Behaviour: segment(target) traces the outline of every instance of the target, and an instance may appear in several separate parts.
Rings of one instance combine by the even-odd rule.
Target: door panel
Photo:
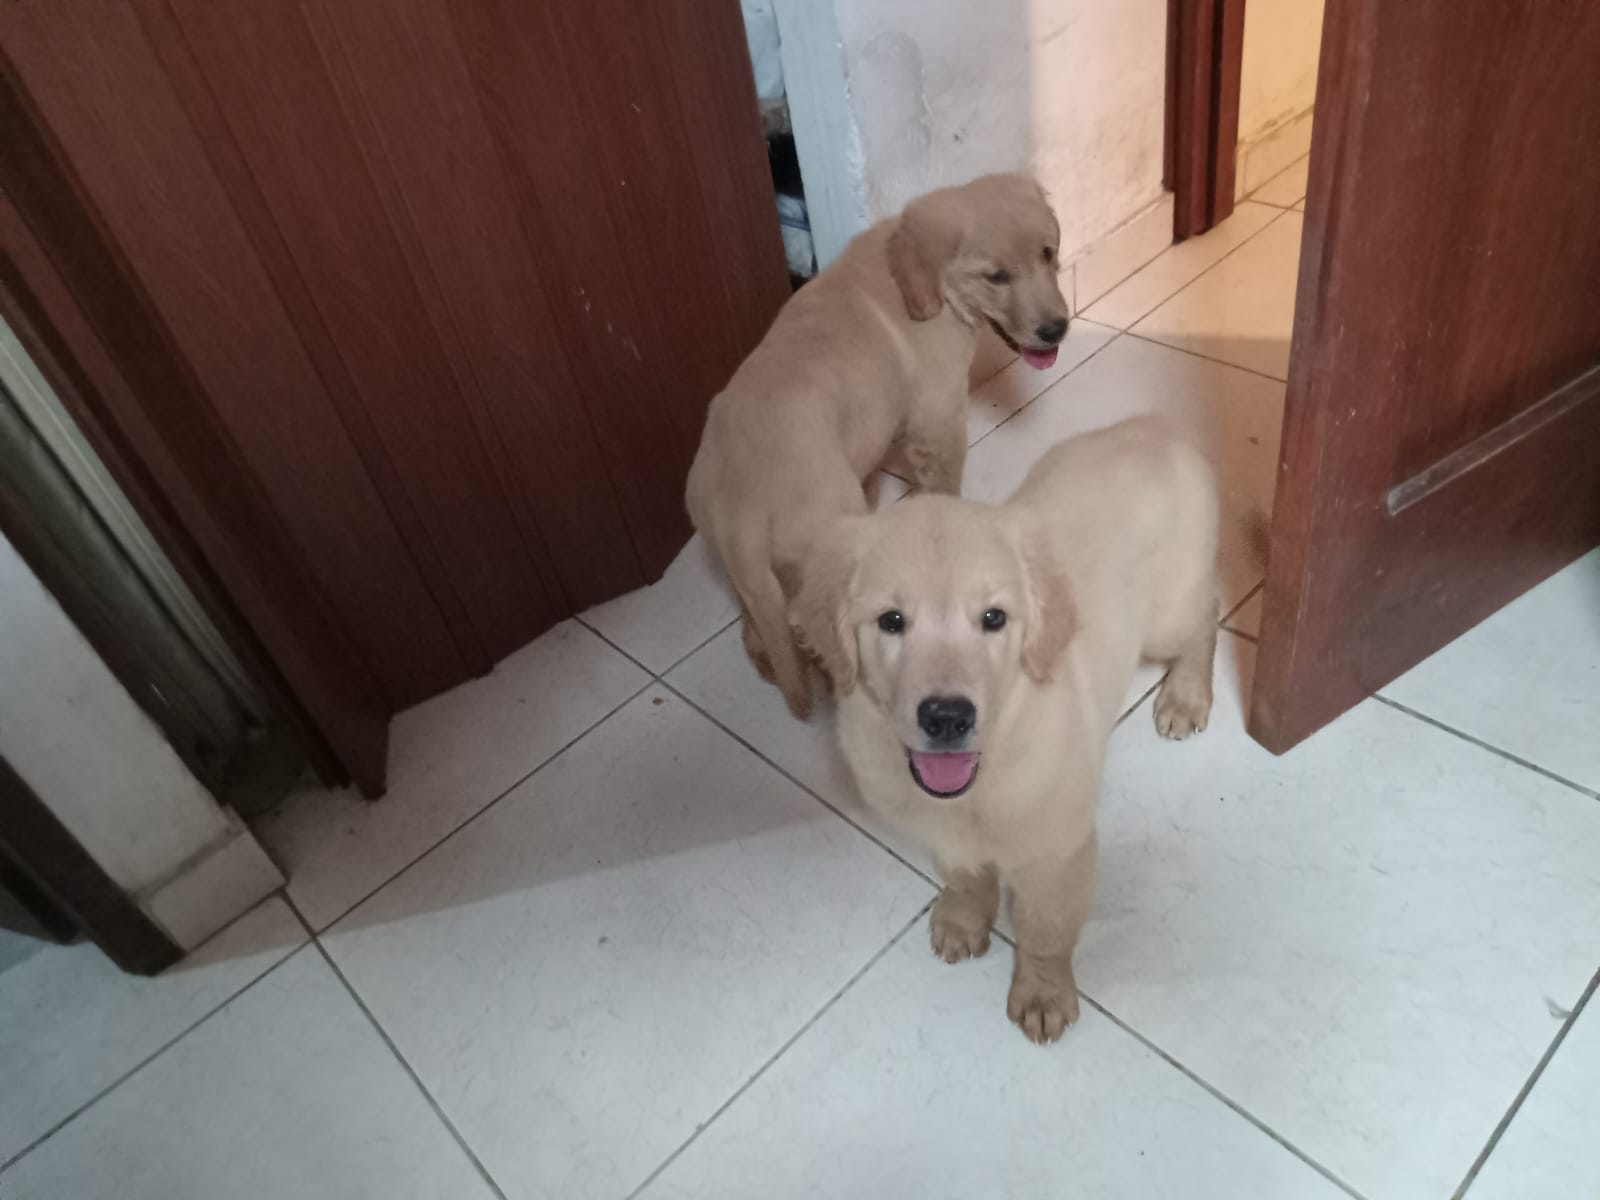
[[[1283,751],[1598,542],[1600,527],[1600,152],[1600,8],[1579,0],[1537,6],[1328,0],[1286,414],[1250,730],[1268,749]]]
[[[0,195],[0,303],[5,319],[252,676],[299,735],[301,745],[325,779],[349,778],[370,794],[382,792],[387,741],[386,710],[370,676],[263,496],[234,455],[232,443],[207,407],[144,293],[133,283],[53,152],[10,74],[0,70],[0,172],[7,183]]]
[[[16,0],[0,6],[0,50],[34,120],[115,263],[143,296],[192,386],[168,404],[214,432],[236,487],[262,501],[386,711],[406,706],[489,666],[561,616],[657,577],[688,537],[681,490],[707,405],[789,293],[738,6],[729,0],[569,5],[547,0],[313,0],[282,6],[231,0]],[[181,436],[163,470],[200,472]]]
[[[384,165],[381,148],[348,121],[301,7],[263,5],[246,0],[169,0],[184,46],[163,46],[167,58],[190,52],[205,89],[187,96],[191,112],[217,98],[219,114],[263,201],[271,226],[261,236],[280,236],[315,305],[315,315],[334,344],[365,417],[378,432],[375,453],[386,456],[403,487],[390,506],[410,505],[419,526],[409,540],[436,558],[447,578],[445,613],[469,667],[480,672],[533,634],[546,601],[433,326],[374,178]]]
[[[3,27],[6,45],[35,101],[48,111],[56,136],[76,149],[74,163],[83,186],[178,344],[252,476],[264,481],[304,476],[321,481],[318,488],[280,488],[274,504],[297,546],[339,604],[347,632],[374,665],[387,693],[399,702],[445,688],[467,668],[371,474],[360,468],[358,446],[274,286],[272,255],[258,256],[244,222],[252,210],[235,207],[130,6],[67,0],[41,22],[33,6],[12,6]],[[409,638],[411,653],[390,656],[384,649]]]

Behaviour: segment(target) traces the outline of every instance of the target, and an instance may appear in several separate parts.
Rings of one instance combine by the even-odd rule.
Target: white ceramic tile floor
[[[1592,1005],[1584,1009],[1509,1127],[1501,1142],[1469,1189],[1470,1200],[1534,1200],[1538,1198],[1583,1200],[1600,1195],[1600,1154],[1595,1147],[1600,1124],[1600,1005]]]
[[[1183,1197],[1199,1200],[1268,1197],[1333,1200],[1345,1194],[1097,1011],[1087,1007],[1071,1034],[1070,1065],[1013,1034],[1003,1008],[1010,975],[1004,946],[979,961],[950,968],[928,952],[926,919],[901,939],[762,1077],[643,1192],[644,1200],[711,1200],[715,1198],[915,1197],[936,1200],[990,1196]]]
[[[1182,745],[1157,739],[1143,698],[1114,734],[1102,807],[1102,881],[1079,961],[1086,1013],[1058,1047],[1031,1047],[1003,1016],[1010,947],[998,941],[985,961],[949,969],[926,950],[927,856],[863,816],[834,752],[826,713],[798,725],[745,660],[724,585],[692,547],[661,583],[567,622],[490,674],[397,721],[390,796],[374,806],[339,794],[301,794],[263,829],[319,946],[281,901],[271,901],[209,943],[187,968],[151,982],[122,978],[87,948],[40,951],[0,975],[0,1197],[142,1200],[411,1197],[944,1196],[1449,1197],[1484,1158],[1467,1199],[1592,1197],[1600,1183],[1600,1018],[1584,1000],[1600,962],[1600,808],[1593,701],[1600,672],[1600,554],[1574,565],[1282,759],[1264,754],[1241,730],[1252,644],[1224,633],[1211,729]],[[1224,486],[1223,598],[1234,605],[1259,582],[1284,392],[1258,352],[1286,335],[1299,215],[1248,202],[1220,232],[1168,251],[1106,296],[1052,374],[1012,373],[976,396],[967,494],[999,499],[1053,440],[1153,408],[1173,413],[1211,445]],[[1259,593],[1227,621],[1248,634],[1259,622]],[[1130,704],[1158,677],[1147,667],[1130,691]]]
[[[1003,422],[1011,417],[1105,346],[1116,333],[1113,329],[1079,318],[1072,322],[1067,336],[1059,350],[1057,360],[1049,369],[1037,370],[1018,358],[972,393],[968,417],[968,443],[974,444]]]
[[[1293,207],[1304,199],[1306,193],[1309,167],[1309,154],[1299,159],[1259,188],[1249,198],[1254,201],[1279,207]]]
[[[257,907],[162,977],[149,980],[123,974],[92,946],[47,947],[0,976],[0,1165],[13,1158],[306,942],[306,932],[284,903],[276,897]],[[0,1196],[10,1197],[0,1182]]]
[[[656,686],[337,926],[326,941],[332,956],[501,1186],[516,1196],[618,1197],[631,1191],[933,897],[930,888],[665,688]],[[449,970],[417,970],[419,963],[447,963]]]
[[[392,725],[387,793],[379,803],[369,803],[351,791],[310,790],[295,796],[257,827],[262,840],[290,876],[289,893],[300,912],[320,931],[644,686],[650,676],[578,622],[567,620],[497,665],[489,675],[456,688],[399,716]]]
[[[1382,690],[1381,694],[1600,795],[1600,550],[1595,550],[1530,591]],[[1494,680],[1493,688],[1478,686],[1483,680]]]
[[[1286,380],[1303,214],[1283,210],[1258,234],[1132,327],[1133,334],[1276,378]]]
[[[1274,208],[1245,201],[1236,206],[1235,212],[1224,222],[1206,233],[1173,245],[1084,310],[1084,319],[1124,330],[1131,326],[1249,240],[1278,215]]]
[[[1600,802],[1372,699],[1281,758],[1274,758],[1244,733],[1240,680],[1252,671],[1254,646],[1229,634],[1219,645],[1216,707],[1205,735],[1182,743],[1161,742],[1136,715],[1114,735],[1101,807],[1101,884],[1081,954],[1079,981],[1085,992],[1365,1197],[1445,1196],[1456,1185],[1559,1029],[1549,1006],[1573,1007],[1600,962]]]
[[[213,1200],[223,1197],[257,1200],[366,1200],[492,1200],[494,1193],[318,951],[308,946],[216,1013],[168,1051],[0,1177],[0,1193],[8,1200]]]

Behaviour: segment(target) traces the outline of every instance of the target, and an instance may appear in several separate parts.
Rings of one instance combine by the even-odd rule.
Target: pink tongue
[[[1025,349],[1020,350],[1021,357],[1033,368],[1039,370],[1047,369],[1054,365],[1058,354],[1058,347],[1053,347],[1045,351]]]
[[[977,753],[936,753],[912,751],[911,758],[915,771],[926,788],[935,792],[948,794],[960,791],[971,781],[975,771],[978,757]]]

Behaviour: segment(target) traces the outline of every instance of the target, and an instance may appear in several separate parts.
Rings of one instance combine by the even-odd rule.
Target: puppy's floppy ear
[[[906,207],[888,245],[889,265],[908,313],[914,320],[925,321],[937,316],[943,306],[943,274],[960,247],[961,231],[947,197],[934,194],[914,200]]]
[[[802,566],[800,590],[789,606],[789,618],[798,643],[817,658],[830,679],[835,696],[847,695],[854,688],[859,668],[855,632],[850,626],[850,596],[860,554],[859,518],[845,518],[828,529],[818,541]]]
[[[1048,682],[1077,627],[1077,621],[1069,583],[1049,554],[1045,538],[1029,531],[1021,540],[1020,549],[1027,583],[1028,610],[1020,659],[1025,673],[1038,684]]]

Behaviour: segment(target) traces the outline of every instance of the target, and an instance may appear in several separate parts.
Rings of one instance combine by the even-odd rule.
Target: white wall
[[[1315,100],[1324,0],[1251,0],[1246,6],[1241,86],[1236,195],[1246,195],[1309,151],[1311,135],[1311,111]]]
[[[0,753],[116,882],[131,893],[140,894],[167,880],[185,863],[234,835],[229,817],[184,766],[154,724],[127,693],[8,542],[0,536]]]
[[[1247,143],[1310,109],[1314,103],[1324,5],[1323,0],[1254,0],[1246,5],[1240,104],[1239,142]]]
[[[786,83],[820,262],[828,261],[851,235],[921,192],[995,170],[1033,169],[1051,193],[1062,224],[1062,258],[1069,258],[1158,199],[1162,192],[1166,0],[776,0]]]

